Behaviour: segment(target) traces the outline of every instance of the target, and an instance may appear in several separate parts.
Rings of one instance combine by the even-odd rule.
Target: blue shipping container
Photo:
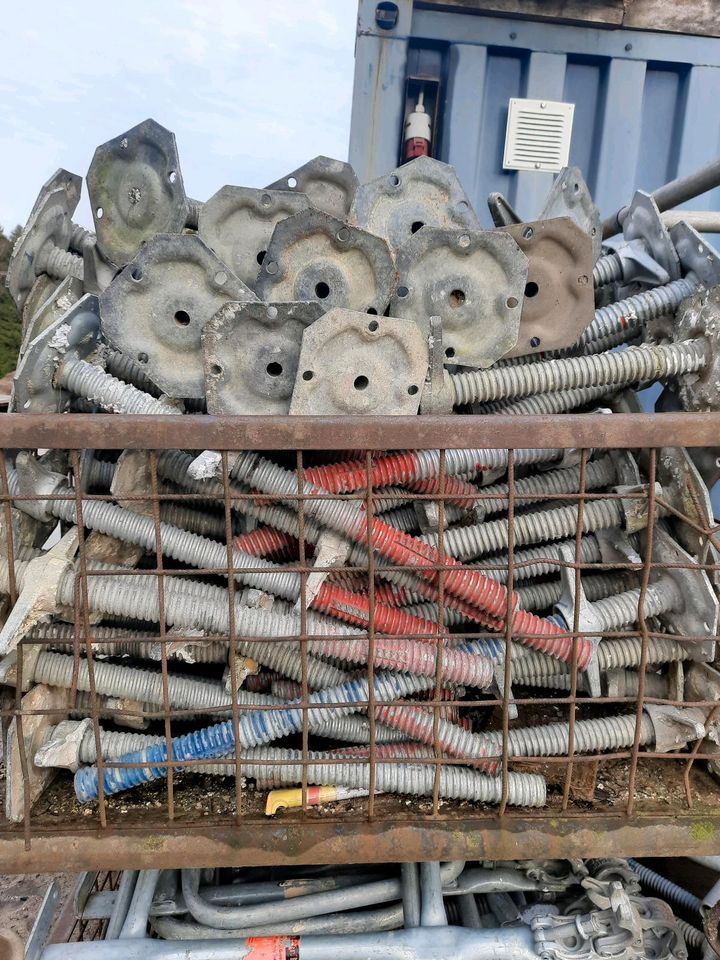
[[[350,150],[350,160],[362,181],[373,178],[396,166],[401,155],[404,119],[421,86],[433,111],[433,155],[454,166],[486,225],[490,225],[485,202],[490,191],[503,191],[525,220],[538,215],[553,177],[550,173],[507,171],[502,166],[508,101],[512,97],[568,101],[576,104],[569,162],[580,167],[604,216],[628,202],[636,186],[652,191],[666,181],[689,172],[717,156],[720,145],[720,38],[563,24],[487,15],[456,8],[439,9],[408,0],[396,0],[395,4],[360,0]],[[720,209],[720,189],[688,204],[694,209]]]

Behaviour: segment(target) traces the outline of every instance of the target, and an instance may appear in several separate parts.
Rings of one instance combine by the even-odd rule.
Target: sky
[[[176,134],[186,194],[204,201],[225,183],[262,188],[319,153],[347,160],[353,76],[357,0],[125,0],[117,4],[99,0],[74,0],[69,5],[52,0],[34,0],[29,6],[9,3],[3,13],[4,40],[0,65],[0,224],[8,232],[17,223],[24,223],[43,182],[60,166],[85,176],[95,148],[150,116]],[[74,219],[92,228],[86,192]]]

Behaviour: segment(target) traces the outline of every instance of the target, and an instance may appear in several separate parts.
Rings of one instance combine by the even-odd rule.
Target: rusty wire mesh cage
[[[108,925],[107,919],[93,915],[93,911],[86,908],[90,899],[97,901],[97,895],[112,897],[117,889],[122,874],[114,871],[94,871],[80,875],[71,894],[66,897],[60,908],[48,938],[48,943],[63,943],[97,941],[103,939]]]
[[[6,803],[0,826],[0,865],[22,871],[62,861],[69,869],[412,859],[622,855],[719,851],[713,720],[717,704],[711,683],[717,627],[717,534],[687,451],[712,447],[720,433],[720,415],[327,419],[60,416],[0,418],[4,590],[17,645],[10,642],[2,665]],[[152,524],[152,543],[119,544],[94,517],[97,503],[112,503]],[[81,719],[86,755],[39,767],[38,752],[68,719]],[[97,679],[109,665],[152,673],[153,696],[110,692]],[[172,547],[168,528],[183,509],[184,528],[201,530],[211,547],[191,561]],[[102,738],[113,732],[151,734],[154,754],[122,752],[110,760]],[[181,484],[178,470],[207,448],[220,452],[214,479]],[[529,449],[546,470],[571,470],[575,485],[527,484]],[[283,786],[299,788],[299,807],[266,814],[267,791]],[[138,451],[131,484],[109,489],[121,451]],[[22,471],[23,451],[44,452],[51,485]],[[457,467],[457,450],[468,456],[484,481],[472,486]],[[18,526],[17,507],[39,516],[33,544]],[[323,777],[353,790],[348,800],[333,802]],[[420,460],[433,464],[418,481],[409,466]],[[263,535],[237,522],[249,514],[259,521]],[[354,717],[352,735],[336,732],[343,717]],[[175,683],[197,683],[182,700]]]

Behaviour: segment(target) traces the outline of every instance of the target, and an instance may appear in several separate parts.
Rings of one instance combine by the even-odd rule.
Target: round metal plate
[[[396,272],[388,246],[383,240],[314,209],[310,209],[278,223],[276,227],[259,273],[256,288],[259,298],[268,301],[318,300],[326,310],[336,307],[382,314],[387,307],[396,284]]]
[[[102,294],[100,302],[103,333],[111,344],[140,363],[151,380],[168,396],[178,398],[202,398],[205,394],[201,337],[205,324],[225,302],[255,300],[254,295],[212,252],[197,235],[158,235],[143,246],[136,258],[122,270]]]
[[[278,222],[310,207],[309,199],[303,194],[286,191],[258,190],[227,185],[218,190],[200,209],[198,226],[198,233],[219,258],[225,262],[240,280],[253,288],[275,227]]]
[[[214,415],[270,414],[287,415],[296,376],[303,332],[322,315],[323,308],[316,302],[266,303],[259,302],[239,303],[224,304],[206,325],[202,336],[208,413]]]
[[[186,201],[175,138],[173,133],[149,119],[97,148],[87,175],[87,183],[99,250],[106,259],[117,266],[124,266],[134,257],[143,242],[150,240],[155,234],[179,232],[183,228],[186,214]]]
[[[467,231],[425,227],[410,238],[397,254],[399,284],[391,305],[391,315],[415,320],[425,334],[429,334],[429,316],[439,316],[442,320],[443,345],[446,357],[454,363],[479,367],[489,366],[514,347],[517,342],[528,267],[527,259],[510,235],[495,231]]]

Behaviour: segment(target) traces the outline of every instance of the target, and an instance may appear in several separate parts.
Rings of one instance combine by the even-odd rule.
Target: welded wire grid
[[[90,707],[99,767],[99,797],[89,816],[72,802],[51,823],[82,833],[120,823],[143,791],[152,790],[153,804],[142,805],[143,829],[151,830],[159,823],[184,824],[199,812],[182,807],[188,773],[201,773],[204,766],[218,760],[172,760],[172,737],[231,717],[237,743],[242,712],[283,710],[283,704],[238,704],[239,666],[238,639],[266,644],[297,642],[302,666],[299,702],[304,718],[302,734],[292,744],[302,750],[302,810],[294,816],[308,816],[309,711],[308,642],[321,638],[308,632],[309,574],[326,572],[331,583],[338,579],[336,567],[316,566],[306,532],[308,500],[352,500],[364,506],[369,560],[366,566],[344,566],[341,583],[359,584],[367,597],[368,664],[357,670],[369,679],[369,699],[356,705],[369,719],[369,792],[366,802],[354,802],[349,811],[340,803],[328,815],[337,819],[422,821],[461,817],[490,820],[499,817],[528,816],[528,811],[508,805],[508,772],[543,769],[555,789],[547,807],[531,812],[537,818],[556,817],[559,811],[582,808],[573,799],[573,772],[589,764],[601,769],[625,760],[624,796],[610,797],[606,809],[626,817],[636,812],[638,783],[649,761],[674,765],[684,779],[684,804],[692,807],[691,773],[694,765],[707,757],[698,741],[690,752],[663,753],[641,746],[641,720],[646,703],[688,704],[645,696],[645,673],[649,640],[667,634],[643,615],[648,584],[659,569],[687,564],[656,564],[652,558],[653,536],[660,511],[682,519],[717,548],[720,544],[715,528],[703,529],[656,494],[657,450],[647,449],[644,456],[646,484],[642,490],[587,492],[585,479],[591,450],[579,450],[580,479],[577,492],[524,495],[517,490],[518,467],[513,449],[507,450],[508,561],[502,564],[482,559],[481,570],[503,570],[508,589],[505,622],[501,630],[446,628],[448,562],[442,562],[446,503],[446,453],[441,449],[436,492],[378,491],[373,482],[373,462],[383,451],[362,451],[367,477],[366,489],[342,495],[305,492],[304,471],[311,465],[343,458],[310,450],[282,451],[267,456],[296,471],[297,490],[294,496],[245,491],[232,481],[229,470],[238,452],[222,452],[220,483],[195,493],[168,486],[158,470],[158,451],[149,451],[150,487],[133,494],[88,493],[81,450],[69,450],[72,495],[10,497],[7,474],[10,459],[0,451],[0,503],[8,530],[12,530],[11,501],[72,500],[77,514],[78,545],[74,593],[73,680],[64,717],[77,716],[78,671],[81,659],[87,659]],[[515,520],[528,499],[534,511],[562,504],[577,504],[574,562],[553,561],[574,571],[576,594],[573,629],[567,632],[573,644],[569,691],[514,689],[520,719],[511,722],[512,662],[519,643],[536,635],[520,635],[512,629],[513,593],[519,567],[515,564]],[[288,562],[277,561],[275,569],[300,575],[300,630],[296,638],[239,636],[235,621],[236,582],[232,547],[236,532],[235,518],[245,503],[291,503],[297,512],[298,534],[296,555]],[[87,593],[92,580],[110,576],[133,579],[139,575],[156,578],[159,621],[157,632],[148,629],[145,639],[159,643],[163,706],[151,709],[141,704],[104,707],[95,686],[96,643],[111,644],[120,658],[139,638],[97,636]],[[643,643],[638,696],[593,698],[579,694],[578,648],[581,638],[579,592],[583,572],[634,571],[641,577],[637,627],[603,634],[603,638],[638,636]],[[225,635],[212,637],[227,645],[231,693],[224,707],[171,708],[167,680],[181,665],[169,662],[168,645],[195,642],[198,637],[172,630],[165,620],[167,577],[209,580],[227,587],[229,627]],[[378,701],[372,684],[376,673],[376,593],[387,569],[419,571],[437,598],[438,614],[435,629],[401,637],[433,644],[437,651],[434,690],[405,700]],[[378,766],[398,761],[377,756],[376,710],[410,704],[433,712],[433,756],[412,758],[411,763],[434,766],[434,790],[427,800],[382,797],[375,789]],[[497,763],[503,790],[499,805],[459,804],[440,798],[441,765],[473,765],[465,758],[444,755],[438,730],[441,718],[456,718],[461,708],[476,728],[502,729],[503,759]],[[101,759],[100,726],[123,714],[161,724],[169,756],[167,779],[109,799],[103,792],[103,770],[128,765]],[[98,499],[151,514],[155,533],[155,555],[137,568],[100,567],[93,561],[83,521],[83,507]],[[620,499],[640,502],[648,515],[640,563],[620,560],[589,564],[581,560],[584,510],[590,501]],[[372,548],[377,536],[374,523],[378,499],[437,504],[438,560],[391,564]],[[162,552],[161,505],[167,503],[213,511],[223,520],[227,565],[202,569],[172,562]],[[451,693],[442,679],[443,656],[450,640],[504,637],[505,654],[503,694]],[[35,830],[48,828],[41,806],[32,810],[30,769],[36,745],[31,734],[34,718],[59,711],[28,708],[24,701],[23,665],[31,646],[52,641],[40,628],[18,645],[14,703],[2,703],[3,728],[14,720],[17,757],[24,787],[25,808],[22,829],[28,846]],[[584,756],[575,750],[577,717],[604,715],[624,707],[636,717],[634,743],[628,748]],[[550,710],[569,722],[569,749],[564,756],[507,758],[510,728],[545,723]],[[234,791],[233,813],[212,814],[212,819],[271,824],[245,787],[242,750],[226,761]],[[13,606],[19,593],[13,566],[18,558],[13,535],[5,543],[9,580],[9,603]],[[452,502],[488,499],[480,485],[474,493],[453,493]],[[117,455],[107,440],[107,449],[95,449],[96,458],[111,460]],[[64,772],[53,789],[71,791],[70,776]],[[477,564],[452,562],[452,572],[477,570]],[[346,705],[334,702],[321,705],[328,715]],[[717,567],[706,559],[700,565],[713,577]],[[331,764],[353,763],[348,756],[324,761]],[[266,566],[247,567],[243,573],[265,572]],[[283,761],[252,761],[255,766],[270,766]],[[716,703],[704,701],[694,704],[710,711]],[[597,798],[588,814],[604,809]],[[712,638],[682,637],[684,642]],[[4,823],[2,831],[19,829]]]
[[[67,899],[61,907],[48,939],[48,943],[64,943],[98,941],[104,938],[108,923],[108,919],[88,919],[77,915],[74,896]],[[122,874],[120,872],[103,870],[95,872],[89,894],[97,894],[106,891],[116,891]]]

